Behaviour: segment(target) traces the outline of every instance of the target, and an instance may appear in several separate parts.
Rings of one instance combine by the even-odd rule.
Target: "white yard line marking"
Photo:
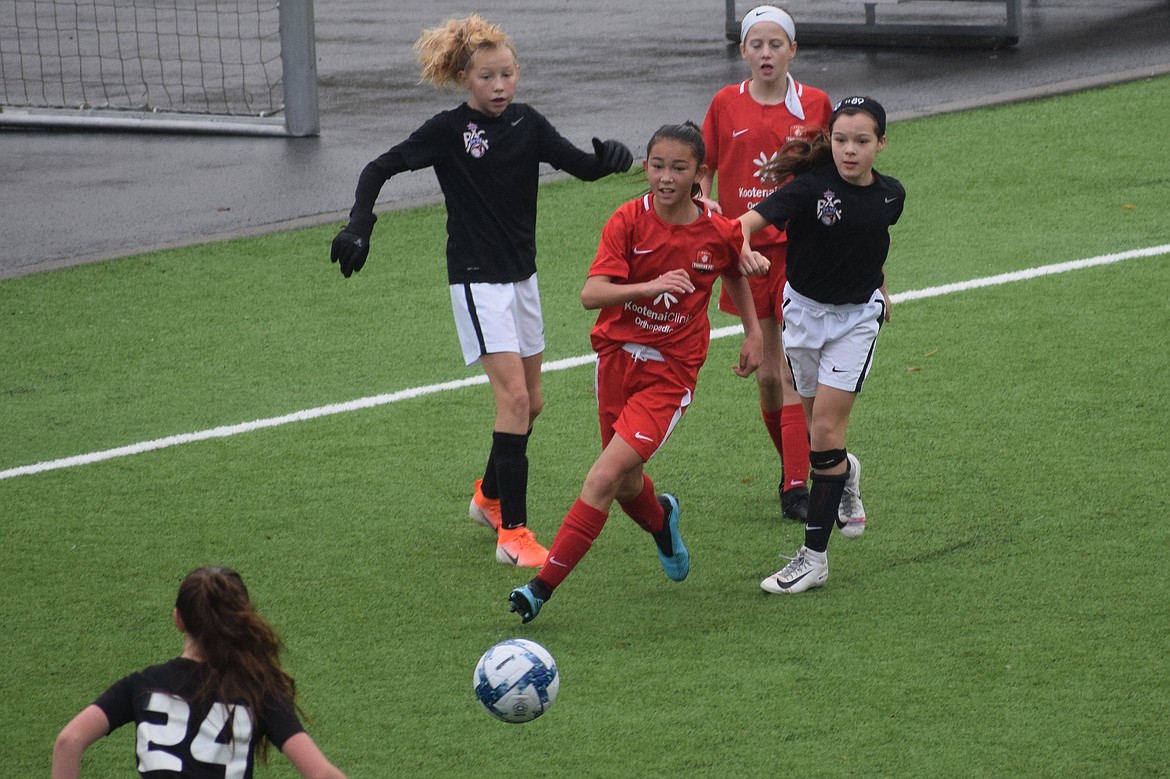
[[[295,412],[281,416],[222,426],[197,432],[175,435],[106,450],[27,465],[0,471],[0,480],[73,467],[129,456],[199,441],[229,437],[262,429],[399,402],[429,395],[488,383],[485,375],[403,390]],[[894,294],[890,299],[895,303],[941,296],[986,287],[994,286],[1134,259],[1170,254],[1170,244],[1053,264],[961,282]],[[591,354],[553,361],[543,365],[543,372],[559,371],[595,363],[596,355]],[[739,325],[712,329],[711,338],[716,339],[743,333]]]

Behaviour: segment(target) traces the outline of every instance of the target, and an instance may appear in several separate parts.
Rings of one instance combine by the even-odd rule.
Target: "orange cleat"
[[[501,527],[502,519],[499,500],[488,499],[483,494],[481,489],[482,479],[476,481],[473,498],[469,506],[469,517],[481,525],[498,531]]]
[[[543,566],[548,556],[548,550],[539,544],[531,531],[525,525],[511,529],[499,528],[496,556],[498,562],[519,567],[532,567],[537,568]]]

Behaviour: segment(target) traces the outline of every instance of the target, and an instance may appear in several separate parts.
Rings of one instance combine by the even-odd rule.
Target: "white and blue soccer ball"
[[[476,697],[489,713],[503,721],[511,723],[528,722],[542,715],[556,700],[560,681],[555,661],[546,648],[529,639],[515,638],[498,643],[487,650],[478,661],[473,676],[473,685]]]

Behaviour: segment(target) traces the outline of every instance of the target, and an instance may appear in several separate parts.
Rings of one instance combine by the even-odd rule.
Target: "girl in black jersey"
[[[856,538],[865,531],[865,515],[859,492],[860,463],[846,448],[846,429],[853,404],[870,369],[879,328],[889,317],[889,299],[885,292],[884,266],[889,248],[889,227],[899,221],[906,192],[899,182],[872,169],[877,154],[885,145],[885,110],[870,97],[851,97],[839,102],[830,118],[829,135],[787,143],[774,167],[780,181],[796,173],[795,178],[740,217],[745,237],[769,224],[785,229],[788,237],[787,280],[783,298],[784,350],[803,406],[810,433],[812,480],[804,544],[785,567],[760,583],[770,593],[798,593],[822,584],[828,579],[827,544],[835,524],[846,537]]]
[[[137,769],[142,777],[187,777],[191,779],[223,779],[227,777],[252,778],[255,753],[265,761],[269,742],[281,750],[303,776],[324,779],[344,779],[343,773],[330,763],[304,729],[298,716],[294,680],[282,669],[279,657],[282,644],[271,626],[255,611],[239,573],[226,568],[206,567],[190,572],[180,585],[173,618],[185,641],[181,657],[122,678],[79,714],[58,734],[53,750],[52,779],[71,779],[80,775],[81,755],[89,745],[126,723],[136,722]]]
[[[527,444],[532,424],[542,408],[541,371],[544,336],[535,260],[535,232],[539,164],[547,163],[587,182],[631,168],[631,151],[618,141],[593,139],[594,154],[581,151],[560,135],[545,117],[528,105],[513,102],[520,69],[512,41],[496,26],[475,15],[424,31],[416,44],[424,79],[439,87],[456,84],[469,93],[466,103],[428,119],[408,138],[368,164],[360,174],[348,224],[333,241],[331,255],[345,277],[363,268],[375,219],[372,208],[385,181],[399,173],[433,166],[447,205],[447,265],[452,305],[465,362],[482,364],[497,401],[492,444],[482,480],[477,481],[468,511],[473,519],[498,531],[496,559],[504,564],[541,567],[548,555],[526,526]]]

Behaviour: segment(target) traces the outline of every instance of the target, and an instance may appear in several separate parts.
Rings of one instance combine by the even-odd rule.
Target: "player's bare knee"
[[[756,372],[757,383],[763,392],[766,389],[777,394],[782,393],[783,381],[783,371],[777,366],[761,364]]]
[[[510,417],[517,419],[529,418],[531,414],[530,397],[526,388],[521,388],[514,390],[505,390],[497,393],[497,405],[501,413]]]

